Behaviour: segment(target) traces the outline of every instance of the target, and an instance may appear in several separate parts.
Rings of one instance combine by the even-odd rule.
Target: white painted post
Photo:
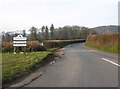
[[[41,46],[44,46],[43,42],[42,44],[41,42]]]

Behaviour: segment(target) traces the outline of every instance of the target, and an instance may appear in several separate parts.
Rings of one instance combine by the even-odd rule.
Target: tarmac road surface
[[[83,43],[78,43],[76,44],[72,44],[65,47],[60,51],[64,53],[54,64],[49,64],[45,69],[46,73],[41,76],[24,87],[118,87],[118,68],[120,65],[118,65],[118,55],[110,53],[99,51],[96,50],[85,46],[84,45]]]

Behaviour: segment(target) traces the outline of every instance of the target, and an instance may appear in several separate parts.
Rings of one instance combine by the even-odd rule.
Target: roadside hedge
[[[20,51],[27,52],[42,51],[46,51],[47,49],[54,48],[60,48],[65,46],[69,44],[82,42],[86,42],[85,41],[84,39],[79,39],[75,40],[47,40],[43,42],[44,46],[42,46],[42,44],[38,41],[27,41],[27,46],[25,47],[16,47],[16,52],[22,52]],[[4,53],[9,52],[13,52],[14,48],[13,46],[13,42],[2,42],[2,52]]]

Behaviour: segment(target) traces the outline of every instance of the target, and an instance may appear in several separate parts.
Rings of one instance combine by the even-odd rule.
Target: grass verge
[[[47,51],[54,52],[56,50],[60,48],[50,48],[48,49],[47,50]]]
[[[119,51],[118,47],[114,46],[110,47],[112,46],[107,46],[101,47],[96,45],[90,44],[86,44],[84,45],[92,48],[95,48],[99,50],[108,52],[113,53],[120,54],[120,49]]]
[[[50,54],[52,53],[47,51],[43,51],[41,52],[31,52],[24,54],[19,54],[13,55],[13,53],[3,53],[2,56],[2,69],[3,67],[2,71],[3,69],[2,74],[2,78],[3,84],[11,81],[20,77],[21,76],[26,74],[33,70],[35,70],[33,69],[39,66],[35,64],[40,63],[42,64],[43,62],[42,58],[43,59],[49,54]]]

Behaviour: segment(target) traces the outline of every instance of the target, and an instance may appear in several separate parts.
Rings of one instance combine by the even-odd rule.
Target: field
[[[115,53],[120,54],[120,42],[119,41],[120,37],[120,33],[109,33],[109,34],[95,35],[90,35],[87,37],[86,44],[85,45],[90,47],[98,49],[104,51]]]
[[[3,72],[2,70],[3,83],[5,83],[15,79],[21,76],[26,74],[31,71],[34,70],[35,67],[38,67],[37,63],[41,63],[44,61],[41,59],[45,58],[48,54],[51,54],[51,52],[45,51],[41,52],[29,52],[25,54],[19,54],[19,53],[15,55],[12,53],[3,53],[2,56],[2,64]]]

